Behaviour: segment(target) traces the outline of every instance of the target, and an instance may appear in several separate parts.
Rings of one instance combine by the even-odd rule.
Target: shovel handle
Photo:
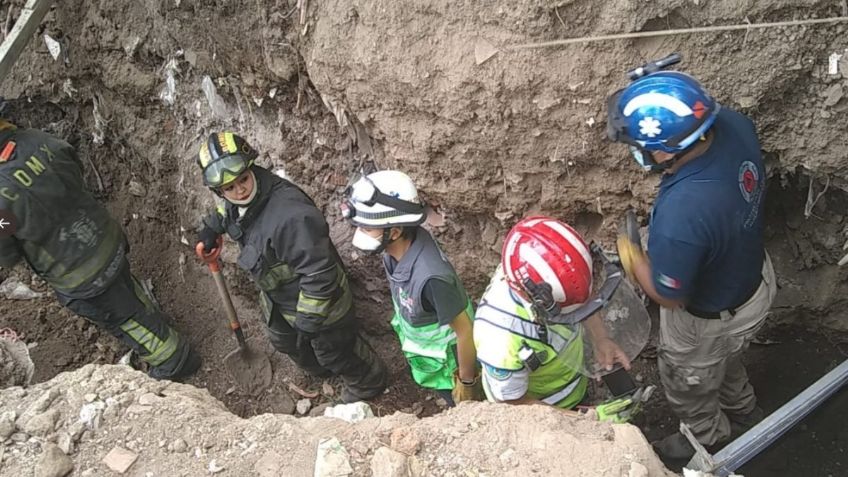
[[[230,326],[234,333],[238,342],[239,348],[245,349],[246,345],[244,335],[233,304],[225,281],[221,271],[221,266],[218,258],[222,248],[222,237],[218,238],[218,246],[209,253],[205,253],[203,243],[199,242],[196,247],[196,254],[207,264],[215,282],[220,297],[224,305],[227,316]]]

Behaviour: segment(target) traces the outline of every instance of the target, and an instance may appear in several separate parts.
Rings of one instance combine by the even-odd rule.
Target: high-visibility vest
[[[520,355],[522,348],[531,350],[540,361],[540,366],[530,372],[530,380],[527,396],[561,408],[572,408],[581,401],[586,391],[587,379],[580,371],[583,367],[583,335],[582,326],[570,327],[563,325],[550,325],[545,327],[536,322],[530,305],[524,302],[510,289],[499,267],[483,297],[475,315],[474,337],[478,360],[491,367],[507,371],[519,371],[526,367],[525,361]],[[495,401],[484,379],[484,389],[490,401]]]
[[[409,364],[413,379],[422,387],[440,390],[449,390],[453,388],[453,374],[458,366],[456,351],[456,335],[449,325],[439,323],[435,312],[423,309],[422,293],[426,283],[431,280],[440,280],[452,286],[467,303],[465,311],[470,319],[474,318],[473,307],[456,272],[429,232],[418,226],[414,242],[399,263],[386,254],[382,257],[391,289],[394,308],[392,323],[401,343],[401,348]]]

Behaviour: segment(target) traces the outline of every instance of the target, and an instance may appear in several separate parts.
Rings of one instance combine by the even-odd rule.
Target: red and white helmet
[[[536,283],[547,282],[552,288],[553,297],[564,311],[588,301],[592,289],[593,267],[590,249],[580,235],[569,225],[549,217],[536,216],[526,218],[517,223],[506,235],[502,252],[502,267],[510,287],[517,291],[526,293],[522,284],[525,278],[529,278]]]

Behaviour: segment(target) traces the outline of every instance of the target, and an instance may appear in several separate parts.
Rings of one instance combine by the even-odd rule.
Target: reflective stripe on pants
[[[86,298],[78,298],[67,296],[57,292],[57,298],[62,305],[106,330],[126,344],[151,366],[150,375],[157,378],[168,378],[181,375],[183,366],[188,362],[188,354],[192,352],[190,347],[168,323],[168,318],[157,309],[138,282],[129,272],[129,264],[125,262],[116,280],[100,294]]]

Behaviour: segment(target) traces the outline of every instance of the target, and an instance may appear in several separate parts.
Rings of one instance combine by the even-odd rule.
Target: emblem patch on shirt
[[[738,180],[741,193],[746,202],[751,202],[757,189],[759,180],[759,173],[754,163],[750,161],[745,161],[740,166],[738,176]]]
[[[673,289],[680,289],[681,285],[680,281],[672,277],[659,273],[658,278],[659,283],[668,288]]]
[[[485,367],[486,374],[495,379],[500,381],[504,381],[508,379],[512,375],[512,371],[502,369],[500,368],[496,368],[486,364]]]
[[[411,297],[407,291],[401,288],[398,293],[398,300],[400,305],[410,314],[414,312],[415,306],[415,300]]]

